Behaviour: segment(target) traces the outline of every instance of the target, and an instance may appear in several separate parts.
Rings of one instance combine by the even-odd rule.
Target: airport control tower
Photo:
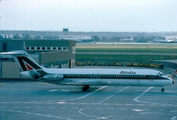
[[[68,35],[69,31],[69,28],[63,28],[63,33],[64,35]]]

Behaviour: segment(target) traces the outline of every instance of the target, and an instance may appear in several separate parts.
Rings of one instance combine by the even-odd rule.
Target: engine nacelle
[[[59,80],[60,81],[64,79],[64,76],[61,74],[54,75],[52,74],[49,74],[45,75],[39,79],[46,80],[54,81],[57,80],[55,81]]]

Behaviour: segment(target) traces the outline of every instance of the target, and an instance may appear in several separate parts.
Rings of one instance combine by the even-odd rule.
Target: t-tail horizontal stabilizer
[[[11,55],[18,64],[20,67],[22,71],[21,74],[27,75],[28,73],[32,78],[37,79],[46,74],[46,73],[43,69],[45,68],[41,66],[25,51],[23,50],[17,50],[19,51],[15,51],[5,52],[1,53],[1,55]]]

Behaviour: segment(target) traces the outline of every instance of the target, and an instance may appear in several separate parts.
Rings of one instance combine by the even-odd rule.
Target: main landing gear
[[[161,92],[164,92],[165,90],[165,88],[161,88]]]
[[[84,85],[82,88],[83,91],[87,91],[89,89],[89,85]]]

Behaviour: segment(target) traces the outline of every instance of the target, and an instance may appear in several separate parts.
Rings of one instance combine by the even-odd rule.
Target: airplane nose
[[[172,81],[173,85],[175,82],[173,79]]]

